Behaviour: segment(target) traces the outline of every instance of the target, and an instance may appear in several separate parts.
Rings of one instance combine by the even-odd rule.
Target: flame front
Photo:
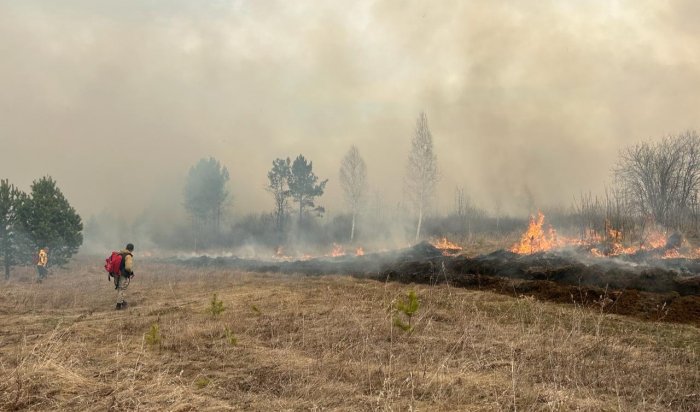
[[[445,249],[462,250],[462,247],[449,241],[445,236],[438,241],[431,242],[432,245],[438,249]]]
[[[528,228],[521,237],[520,241],[511,247],[510,251],[520,254],[531,254],[569,246],[573,246],[587,249],[593,256],[604,257],[630,255],[642,252],[653,253],[662,258],[693,257],[700,254],[700,250],[684,254],[680,250],[680,242],[674,241],[663,231],[655,226],[646,231],[641,242],[637,245],[626,246],[622,243],[625,238],[622,230],[613,228],[610,223],[606,220],[604,237],[591,230],[587,230],[583,238],[570,238],[559,236],[554,229],[550,227],[545,230],[544,225],[544,215],[539,211],[537,217],[531,216]]]
[[[442,254],[446,256],[454,256],[458,254],[462,251],[462,247],[456,244],[451,242],[445,237],[438,240],[432,240],[430,243],[436,248],[442,251]]]
[[[642,247],[644,249],[656,249],[661,248],[666,246],[667,242],[667,236],[659,230],[654,230],[647,234],[644,240]]]
[[[559,245],[558,244],[556,231],[550,227],[546,231],[543,229],[544,219],[543,213],[538,212],[537,218],[531,216],[528,228],[526,231],[521,237],[520,241],[514,245],[510,250],[515,253],[522,254],[530,254],[550,250]]]
[[[343,247],[335,243],[333,245],[333,249],[331,252],[331,256],[333,257],[337,257],[344,256],[345,254]]]

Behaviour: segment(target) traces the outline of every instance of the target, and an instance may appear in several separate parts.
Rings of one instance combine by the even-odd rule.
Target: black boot
[[[124,308],[124,304],[122,303],[117,303],[116,306],[116,310],[122,310]]]
[[[122,304],[122,309],[126,309],[128,306],[128,305],[127,301],[123,301]]]

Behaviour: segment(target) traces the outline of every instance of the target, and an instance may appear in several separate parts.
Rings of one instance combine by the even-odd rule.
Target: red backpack
[[[121,273],[122,263],[124,259],[123,255],[119,252],[113,251],[110,256],[106,260],[105,269],[108,273],[108,281],[112,277],[118,277]]]

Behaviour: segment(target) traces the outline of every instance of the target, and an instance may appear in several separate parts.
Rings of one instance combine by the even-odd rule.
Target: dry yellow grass
[[[0,410],[431,410],[697,410],[700,400],[700,330],[692,326],[642,322],[634,319],[605,315],[586,309],[451,287],[383,283],[344,276],[315,277],[241,273],[218,269],[196,269],[138,261],[137,275],[127,291],[128,311],[113,311],[115,294],[97,258],[94,262],[76,261],[67,270],[56,270],[44,284],[33,283],[34,272],[19,268],[0,290]],[[411,335],[392,326],[392,303],[413,288],[421,302]],[[226,308],[218,317],[208,312],[214,292]],[[153,324],[158,325],[160,342],[148,335]]]

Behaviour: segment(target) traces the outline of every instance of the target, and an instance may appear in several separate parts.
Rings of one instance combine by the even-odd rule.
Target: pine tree
[[[83,227],[81,218],[67,200],[52,178],[47,176],[33,182],[30,195],[19,210],[21,225],[33,248],[32,254],[24,254],[26,260],[26,256],[32,256],[36,249],[43,247],[49,247],[49,265],[63,265],[77,252],[83,241],[82,231]]]
[[[304,209],[315,207],[314,200],[317,197],[323,195],[328,180],[327,179],[317,184],[318,178],[313,172],[313,166],[312,162],[307,162],[303,155],[299,155],[292,164],[291,171],[288,182],[289,191],[292,198],[295,202],[299,204],[299,224],[301,225]]]
[[[21,236],[19,232],[19,211],[26,200],[27,196],[13,185],[11,185],[7,179],[0,180],[0,258],[4,267],[5,279],[9,279],[10,271],[11,267],[20,262],[19,255]]]
[[[195,232],[195,249],[200,232],[218,235],[225,202],[229,194],[225,187],[230,178],[228,169],[212,156],[209,159],[202,159],[194,166],[190,168],[184,192],[185,201],[184,205],[192,218]]]

